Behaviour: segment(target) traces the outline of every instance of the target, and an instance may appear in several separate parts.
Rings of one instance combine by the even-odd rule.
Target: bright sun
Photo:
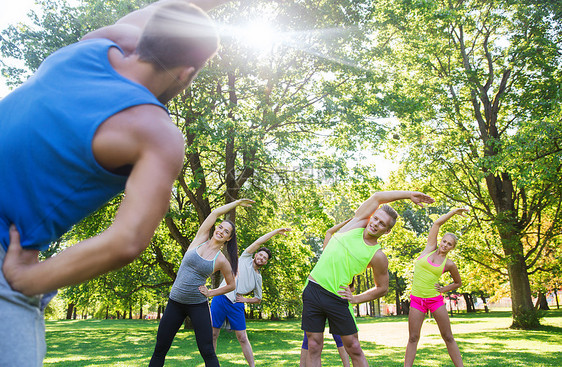
[[[278,40],[278,34],[269,22],[265,21],[257,21],[246,25],[235,30],[235,37],[237,38],[249,47],[263,52],[270,51]]]

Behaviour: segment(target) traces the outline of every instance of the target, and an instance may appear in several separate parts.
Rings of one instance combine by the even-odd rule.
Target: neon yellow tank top
[[[311,273],[312,278],[321,286],[325,289],[337,295],[337,291],[341,290],[340,286],[346,286],[351,283],[355,275],[363,273],[372,259],[376,251],[382,247],[378,244],[373,246],[368,245],[364,242],[363,237],[364,228],[356,228],[343,233],[337,233],[333,235],[314,268]]]
[[[439,292],[435,289],[435,285],[443,273],[447,258],[443,262],[441,265],[437,266],[429,262],[429,256],[437,251],[436,250],[420,258],[415,262],[413,280],[412,289],[411,294],[417,297],[428,298],[439,296]]]

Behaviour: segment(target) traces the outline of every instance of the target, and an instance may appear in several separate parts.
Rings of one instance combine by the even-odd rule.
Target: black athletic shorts
[[[309,280],[302,294],[303,302],[303,309],[301,329],[308,332],[324,332],[326,319],[328,319],[330,333],[340,335],[349,335],[357,333],[358,329],[354,317],[350,308],[348,300],[344,299],[325,289],[316,283]]]

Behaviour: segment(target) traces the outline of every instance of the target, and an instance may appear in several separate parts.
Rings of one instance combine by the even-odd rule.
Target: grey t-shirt
[[[249,253],[245,250],[239,258],[238,267],[238,273],[236,277],[236,286],[235,290],[225,294],[225,295],[231,302],[236,303],[236,294],[245,295],[253,291],[255,297],[262,300],[262,277],[260,273],[253,268],[253,258],[251,253]],[[226,281],[222,280],[221,286],[226,285]]]

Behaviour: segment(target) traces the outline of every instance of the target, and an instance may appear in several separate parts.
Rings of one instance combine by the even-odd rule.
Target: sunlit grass
[[[498,312],[470,314],[457,314],[451,319],[455,333],[466,366],[558,366],[562,360],[562,310],[548,311],[542,322],[543,326],[540,330],[524,331],[508,329],[512,319],[509,312]],[[147,366],[154,346],[158,322],[149,320],[84,320],[80,321],[47,321],[47,335],[48,351],[44,366]],[[253,347],[257,366],[298,366],[302,334],[299,320],[282,321],[248,321],[248,334]],[[407,338],[407,316],[378,318],[362,318],[358,320],[360,327],[369,326],[382,341],[360,341],[371,366],[402,366],[405,346],[386,343],[385,338],[390,330],[394,333],[402,333],[401,337]],[[197,349],[193,332],[181,330],[176,337],[166,360],[166,366],[203,366],[203,361]],[[415,366],[452,366],[444,344],[438,333],[429,333],[421,338]],[[246,364],[234,333],[222,331],[218,343],[218,356],[222,366],[242,366]],[[323,355],[323,366],[341,366],[333,340],[326,337]],[[432,321],[426,321],[428,331]]]

